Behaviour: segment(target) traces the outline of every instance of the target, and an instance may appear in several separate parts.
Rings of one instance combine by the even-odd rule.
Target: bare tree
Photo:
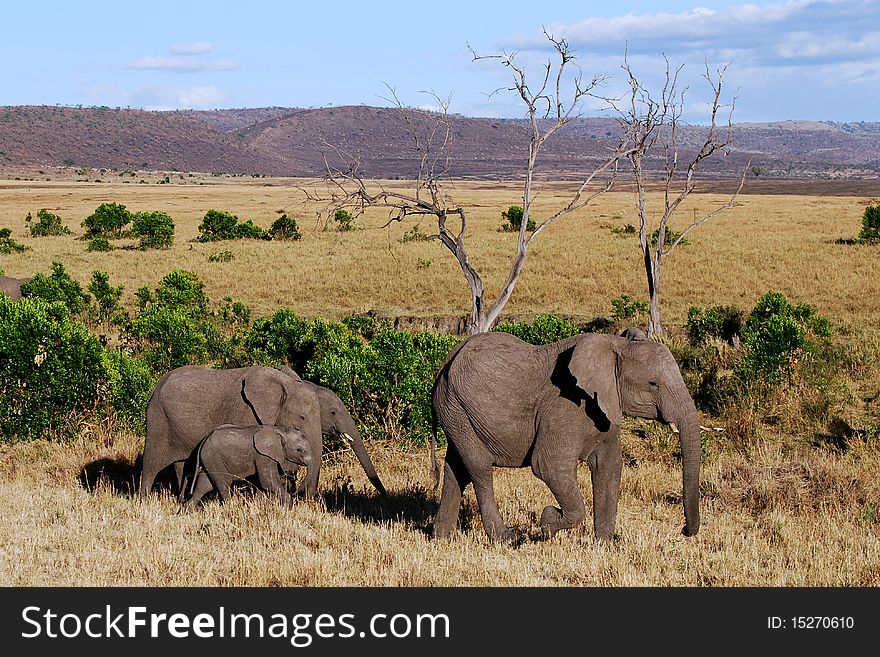
[[[594,97],[605,77],[597,76],[586,82],[574,64],[575,56],[565,40],[556,38],[544,31],[554,51],[553,59],[548,60],[536,89],[529,86],[525,69],[516,61],[516,52],[484,56],[472,51],[473,61],[498,60],[512,72],[512,85],[507,91],[515,92],[526,106],[529,122],[529,141],[523,192],[523,215],[509,272],[494,302],[488,301],[481,276],[469,259],[465,244],[468,227],[466,208],[456,203],[448,193],[450,148],[452,144],[452,120],[448,113],[449,102],[434,95],[440,111],[429,113],[403,106],[392,89],[393,101],[401,111],[420,159],[413,189],[405,192],[386,188],[373,181],[366,181],[359,171],[359,161],[335,149],[336,161],[347,160],[350,164],[344,169],[327,162],[325,180],[330,191],[322,210],[325,214],[347,206],[361,213],[368,207],[384,207],[391,211],[390,223],[414,215],[431,215],[437,219],[437,233],[430,237],[438,240],[453,254],[460,266],[471,292],[472,306],[468,327],[471,334],[489,331],[494,325],[513,292],[525,263],[529,244],[550,225],[562,217],[585,207],[601,194],[609,190],[615,180],[618,163],[626,150],[623,140],[583,178],[567,203],[538,224],[532,232],[527,229],[534,196],[535,174],[540,151],[550,137],[580,114],[586,97]]]
[[[649,290],[649,312],[648,335],[653,336],[663,333],[661,318],[661,272],[664,258],[672,254],[692,231],[723,212],[737,205],[737,197],[743,186],[749,165],[745,167],[739,186],[728,201],[700,217],[695,213],[692,221],[672,240],[668,224],[682,203],[696,187],[695,175],[706,160],[732,144],[732,114],[735,104],[735,97],[729,106],[726,129],[719,129],[718,114],[725,107],[721,102],[723,78],[727,67],[720,68],[712,76],[707,63],[704,75],[712,93],[709,109],[710,122],[703,140],[682,172],[680,141],[685,90],[680,87],[680,75],[683,65],[673,70],[666,59],[664,82],[658,98],[636,78],[626,57],[623,66],[630,86],[629,105],[620,111],[622,126],[633,142],[627,156],[632,168],[638,196],[639,236]],[[661,179],[664,203],[656,229],[656,242],[648,207],[646,161],[657,150],[662,152],[660,158],[663,164]]]

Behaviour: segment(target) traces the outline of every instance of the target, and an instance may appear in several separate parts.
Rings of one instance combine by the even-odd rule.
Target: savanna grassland
[[[590,523],[540,542],[537,514],[553,497],[529,471],[496,470],[496,492],[503,517],[526,536],[519,548],[489,545],[481,527],[472,490],[466,494],[458,533],[450,541],[431,541],[426,533],[436,509],[427,451],[379,438],[367,444],[390,496],[378,499],[350,451],[328,454],[322,469],[319,500],[286,510],[259,495],[239,496],[226,506],[212,502],[193,514],[182,515],[168,493],[142,501],[133,495],[144,438],[110,423],[86,425],[75,440],[22,442],[0,446],[0,585],[618,586],[868,586],[880,584],[880,293],[880,247],[835,243],[858,234],[865,205],[878,203],[874,195],[809,195],[809,187],[799,186],[797,195],[741,194],[740,205],[702,227],[665,262],[662,311],[672,339],[681,335],[689,306],[732,305],[748,310],[768,290],[780,290],[794,303],[808,303],[830,320],[841,371],[819,390],[803,379],[781,387],[758,409],[746,406],[716,417],[703,414],[702,528],[696,538],[682,538],[681,477],[674,435],[664,426],[641,420],[624,424],[624,462],[617,542],[596,543]],[[456,262],[436,241],[402,241],[406,231],[432,232],[429,219],[387,224],[388,214],[375,210],[355,219],[361,229],[342,233],[319,221],[296,179],[169,175],[170,184],[155,184],[164,174],[141,184],[79,182],[69,179],[6,180],[0,183],[0,223],[31,250],[0,257],[0,267],[8,276],[31,276],[61,261],[71,276],[85,284],[94,270],[106,270],[113,285],[125,284],[124,304],[134,305],[134,291],[177,268],[197,273],[212,301],[228,295],[266,316],[283,305],[304,316],[334,319],[371,310],[410,316],[462,315],[469,311],[469,292]],[[647,298],[637,239],[613,230],[638,221],[632,192],[607,193],[586,209],[555,224],[532,244],[524,273],[505,312],[513,314],[553,313],[588,318],[609,315],[614,297]],[[502,210],[521,201],[517,183],[457,182],[448,191],[469,210],[468,252],[492,296],[506,277],[516,237],[500,231]],[[87,252],[80,222],[101,203],[114,201],[134,210],[164,210],[176,220],[175,242],[170,250]],[[207,243],[193,241],[206,210],[223,209],[268,228],[280,209],[297,218],[304,238],[295,242],[248,240]],[[67,236],[31,238],[24,217],[43,208],[56,212],[73,233]],[[554,183],[543,187],[532,212],[539,218],[559,207],[570,185]],[[724,194],[692,194],[675,227],[727,200]],[[589,470],[583,464],[579,480],[590,504]],[[230,262],[211,262],[208,256],[227,250],[235,254]]]

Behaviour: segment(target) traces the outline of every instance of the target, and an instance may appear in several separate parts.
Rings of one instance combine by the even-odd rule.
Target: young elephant
[[[295,473],[300,464],[311,470],[313,466],[313,454],[309,443],[300,431],[293,428],[277,426],[241,426],[225,424],[216,428],[198,444],[195,450],[195,471],[189,497],[184,506],[185,510],[190,511],[198,504],[206,493],[216,489],[223,501],[230,499],[232,482],[256,474],[261,488],[268,493],[278,495],[285,504],[289,504],[291,499],[278,466],[286,472]]]

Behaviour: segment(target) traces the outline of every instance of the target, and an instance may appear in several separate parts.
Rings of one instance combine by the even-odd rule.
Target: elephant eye
[[[658,387],[658,386],[657,382],[653,381],[649,381],[648,384],[653,387]]]

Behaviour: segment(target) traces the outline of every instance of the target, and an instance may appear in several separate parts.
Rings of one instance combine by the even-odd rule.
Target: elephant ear
[[[266,427],[255,432],[253,439],[255,449],[258,453],[268,457],[279,463],[284,463],[285,459],[285,454],[282,444],[281,435],[279,431],[272,427]]]
[[[274,426],[287,396],[287,391],[285,383],[286,377],[280,373],[269,368],[261,369],[247,373],[242,380],[241,395],[252,411],[258,424],[266,426]]]
[[[622,418],[618,382],[618,355],[611,340],[606,339],[602,336],[588,336],[581,339],[572,351],[569,366],[570,373],[575,377],[578,386],[587,396],[593,400],[612,425],[619,424]]]

